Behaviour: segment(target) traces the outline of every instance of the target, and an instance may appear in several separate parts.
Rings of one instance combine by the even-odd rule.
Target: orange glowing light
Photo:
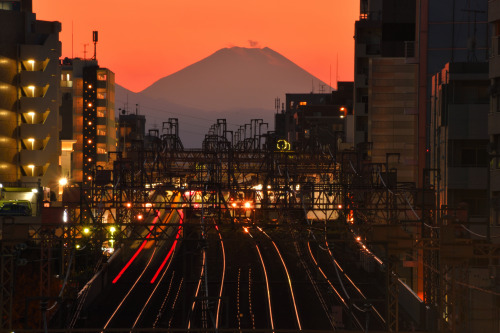
[[[137,220],[142,220],[143,219],[143,215],[142,214],[138,214],[137,216]]]
[[[231,205],[234,209],[237,205],[234,201]]]
[[[133,205],[129,202],[130,203],[126,203],[126,207],[129,208],[133,207],[131,206]]]

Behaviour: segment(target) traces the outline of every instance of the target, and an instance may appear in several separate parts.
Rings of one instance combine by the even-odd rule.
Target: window
[[[97,80],[102,81],[106,81],[107,79],[107,74],[105,73],[97,73]]]
[[[20,11],[20,6],[21,6],[19,1],[0,1],[0,10],[7,10],[16,11]]]
[[[449,162],[450,162],[450,167],[487,167],[488,163],[488,157],[487,150],[488,140],[451,140],[450,143],[451,154]]]
[[[106,93],[105,91],[98,91],[97,94],[97,99],[106,99],[107,94]]]
[[[453,83],[452,90],[451,99],[453,103],[458,104],[489,104],[490,100],[489,86],[489,82],[485,81],[456,81]]]
[[[70,87],[74,86],[72,84],[71,73],[67,72],[61,74],[61,87]]]

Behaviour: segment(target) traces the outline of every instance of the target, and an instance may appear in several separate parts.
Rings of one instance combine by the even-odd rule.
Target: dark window
[[[488,157],[487,150],[488,140],[450,140],[450,149],[451,153],[449,159],[450,167],[487,167],[488,163]]]

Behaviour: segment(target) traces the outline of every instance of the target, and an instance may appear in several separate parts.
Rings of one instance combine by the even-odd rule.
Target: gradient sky
[[[116,82],[133,91],[141,91],[156,81],[208,56],[221,48],[234,46],[249,47],[268,47],[278,52],[320,79],[335,86],[337,62],[338,56],[338,80],[353,80],[354,56],[354,23],[359,14],[359,0],[312,0],[308,1],[258,0],[250,1],[220,0],[154,0],[150,1],[124,0],[33,0],[33,10],[37,15],[37,19],[62,22],[62,57],[84,57],[84,45],[87,44],[87,59],[93,56],[92,31],[99,30],[99,42],[97,46],[97,57],[100,66],[109,68],[116,73]]]

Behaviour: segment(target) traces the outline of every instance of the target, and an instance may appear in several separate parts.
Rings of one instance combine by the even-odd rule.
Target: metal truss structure
[[[71,265],[74,249],[78,246],[93,247],[101,258],[103,245],[113,248],[126,241],[164,239],[171,237],[166,228],[155,228],[153,233],[151,218],[167,211],[183,210],[192,216],[198,214],[217,217],[220,223],[232,223],[236,219],[243,221],[250,217],[259,224],[275,222],[308,228],[314,220],[342,221],[349,231],[360,236],[381,255],[385,263],[387,299],[387,330],[398,331],[398,269],[401,257],[411,258],[423,269],[424,303],[433,306],[438,303],[438,313],[445,314],[439,325],[445,331],[455,332],[453,321],[446,318],[446,314],[465,312],[465,305],[457,301],[464,285],[455,283],[462,280],[465,266],[443,255],[443,247],[456,245],[455,241],[446,244],[440,211],[436,206],[433,189],[417,189],[414,184],[397,183],[397,170],[390,169],[387,163],[367,163],[357,151],[338,152],[336,147],[316,145],[306,150],[295,150],[266,129],[268,125],[258,118],[234,131],[228,131],[225,119],[220,119],[211,126],[200,149],[184,149],[178,135],[179,127],[177,119],[172,118],[163,124],[161,132],[157,130],[150,131],[151,141],[149,147],[139,147],[125,154],[117,153],[113,170],[93,169],[89,171],[91,181],[67,186],[64,192],[63,207],[53,209],[58,217],[38,225],[30,225],[30,241],[40,246],[42,255],[41,276],[41,296],[49,295],[50,247],[57,243],[64,248],[61,275],[72,276],[75,265]],[[13,256],[8,246],[2,246],[2,291],[1,295],[2,317],[1,328],[11,328],[12,298],[8,287],[12,279]],[[467,248],[484,249],[491,260],[500,256],[498,248],[479,242],[470,241]]]

